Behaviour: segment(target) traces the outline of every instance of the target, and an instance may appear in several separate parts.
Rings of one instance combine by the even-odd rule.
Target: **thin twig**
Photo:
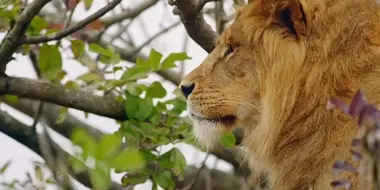
[[[159,1],[157,0],[147,0],[145,1],[144,1],[133,9],[129,11],[124,11],[116,16],[111,16],[113,17],[103,19],[103,23],[108,27],[116,23],[118,23],[126,19],[130,18],[134,18],[144,11],[150,7],[154,5]]]
[[[195,187],[196,183],[201,172],[204,168],[207,165],[205,164],[210,154],[211,153],[207,153],[207,154],[201,165],[201,166],[197,171],[195,175],[194,179],[187,188],[185,186],[184,190],[189,190]]]
[[[111,37],[110,44],[114,44],[113,43],[116,39],[121,37],[123,33],[127,31],[127,30],[130,26],[133,23],[134,19],[131,19],[129,23],[127,23],[124,27],[121,23],[119,26],[120,28],[118,32],[118,33]]]
[[[78,4],[75,4],[75,5],[70,11],[69,15],[64,24],[63,29],[64,30],[68,28],[70,26],[72,18],[73,18],[73,15]],[[59,47],[61,44],[61,40],[58,40],[56,43],[57,46]]]
[[[155,39],[161,35],[167,32],[171,29],[180,24],[182,22],[177,22],[165,28],[159,32],[154,35],[150,38],[137,48],[133,50],[130,54],[131,55],[137,54],[139,51],[154,40]]]
[[[54,34],[47,35],[45,36],[28,37],[19,41],[18,40],[18,44],[32,44],[45,43],[50,41],[59,40],[67,36],[72,34],[77,31],[83,28],[90,23],[106,14],[108,12],[118,5],[122,0],[114,0],[109,4],[99,10],[81,21],[72,26],[68,27],[68,28]]]

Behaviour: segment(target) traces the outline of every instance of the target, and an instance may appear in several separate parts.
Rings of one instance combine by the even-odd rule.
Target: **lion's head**
[[[246,135],[243,144],[248,152],[251,168],[264,167],[272,172],[270,179],[278,189],[307,189],[314,186],[314,189],[327,189],[331,175],[331,166],[338,159],[352,159],[349,151],[357,126],[353,120],[339,111],[326,109],[328,99],[335,95],[348,102],[360,87],[371,102],[380,105],[380,25],[379,9],[375,0],[249,0],[247,4],[240,8],[233,24],[222,33],[217,42],[215,48],[201,64],[184,78],[180,86],[188,101],[188,112],[192,119],[196,138],[204,145],[210,148],[217,143],[223,132],[243,126]]]
[[[356,72],[367,64],[370,56],[377,54],[369,45],[377,46],[379,42],[374,24],[378,19],[377,8],[374,1],[370,0],[359,1],[355,0],[336,1],[332,0],[249,0],[247,4],[238,8],[235,21],[220,36],[216,43],[216,47],[202,63],[185,77],[180,86],[188,101],[188,112],[193,120],[195,135],[199,141],[209,147],[216,143],[224,131],[233,129],[237,127],[244,127],[251,131],[259,122],[275,118],[262,118],[270,115],[268,110],[280,110],[276,117],[277,122],[265,125],[281,125],[292,113],[297,98],[305,98],[305,103],[311,97],[312,104],[326,104],[328,96],[338,95],[340,89],[329,89],[340,85],[344,86],[347,82],[340,79],[358,75],[349,72]],[[311,91],[318,89],[322,95],[317,99]],[[346,62],[354,62],[358,65],[352,65],[348,68]],[[351,90],[355,91],[354,86],[350,86]],[[338,77],[331,80],[327,77]],[[328,85],[332,80],[335,84]]]
[[[235,22],[222,33],[217,42],[215,48],[203,62],[200,66],[195,69],[185,77],[180,86],[187,99],[188,107],[188,112],[193,121],[195,135],[199,141],[209,147],[217,142],[224,131],[246,126],[254,127],[260,113],[260,99],[270,83],[275,81],[265,80],[273,72],[273,67],[277,67],[278,72],[294,72],[294,67],[299,67],[306,57],[305,44],[302,36],[306,33],[306,22],[304,6],[299,1],[281,1],[255,0],[249,2],[246,6],[239,8]],[[279,77],[278,82],[285,82]],[[281,73],[273,73],[276,75]]]

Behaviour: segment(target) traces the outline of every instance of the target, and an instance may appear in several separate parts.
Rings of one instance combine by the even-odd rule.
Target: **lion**
[[[320,190],[333,189],[330,184],[333,180],[346,178],[351,181],[351,189],[360,189],[357,174],[348,172],[335,177],[332,172],[333,163],[338,160],[348,160],[355,165],[350,153],[351,142],[356,134],[357,128],[356,120],[336,109],[331,110],[325,109],[330,97],[339,97],[347,103],[360,88],[370,103],[380,106],[380,20],[378,6],[374,0],[249,0],[248,3],[238,8],[235,20],[218,38],[215,48],[198,67],[191,71],[181,82],[180,87],[187,100],[187,110],[193,122],[194,135],[198,142],[211,149],[217,144],[224,133],[239,128],[244,128],[245,134],[242,145],[251,170],[267,172],[270,189],[278,190],[302,190],[307,189]]]

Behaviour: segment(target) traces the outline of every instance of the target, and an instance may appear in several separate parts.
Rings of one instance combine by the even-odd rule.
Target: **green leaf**
[[[125,187],[129,185],[135,185],[140,184],[146,182],[149,178],[149,174],[145,173],[134,173],[132,174],[126,174],[122,179],[122,183],[123,187]]]
[[[99,53],[97,54],[103,55],[108,57],[112,57],[113,55],[114,54],[110,51],[97,44],[93,43],[92,42],[89,46],[89,50],[92,52]]]
[[[164,89],[161,83],[156,81],[157,82],[154,82],[149,86],[147,90],[146,95],[151,98],[164,98],[166,96],[166,92],[165,87]]]
[[[5,96],[5,100],[6,100],[13,103],[17,103],[19,99],[18,96],[12,95],[5,95],[4,98]]]
[[[170,159],[173,164],[173,166],[172,170],[175,175],[183,177],[181,176],[183,175],[186,165],[186,160],[182,153],[177,148],[173,148],[171,151]]]
[[[129,93],[134,96],[138,96],[147,88],[146,86],[142,84],[138,84],[137,82],[129,82],[126,84],[126,88],[128,92]]]
[[[148,118],[151,113],[152,112],[154,107],[152,101],[148,99],[142,99],[136,96],[131,95],[127,95],[126,101],[125,102],[125,106],[127,117],[130,119],[136,119],[140,121],[143,121]]]
[[[187,106],[186,102],[179,98],[175,98],[173,99],[165,102],[168,104],[170,104],[174,106],[170,111],[170,112],[168,113],[173,114],[176,116],[180,115],[182,112],[186,110],[186,106]]]
[[[66,88],[73,89],[79,89],[79,85],[74,81],[67,81],[65,85]]]
[[[72,143],[79,146],[83,149],[83,153],[82,155],[83,159],[85,159],[89,156],[91,156],[95,155],[97,147],[97,145],[95,139],[89,135],[88,134],[85,130],[86,129],[81,129],[77,128],[73,133],[71,137]]]
[[[103,135],[101,140],[99,144],[98,145],[97,151],[97,155],[96,157],[100,160],[102,160],[108,163],[110,161],[112,161],[120,150],[122,139],[123,138],[118,135],[114,134],[105,134],[107,135]]]
[[[52,178],[47,178],[45,181],[46,184],[56,184],[55,180]]]
[[[174,164],[173,163],[171,160],[171,151],[169,151],[159,157],[158,162],[161,167],[168,169],[172,168]]]
[[[77,57],[77,58],[82,56],[85,51],[85,45],[83,41],[79,40],[72,40],[71,43],[71,49],[75,57]]]
[[[29,30],[31,33],[31,35],[37,35],[39,34],[41,30],[45,29],[48,25],[46,21],[42,17],[38,16],[35,16],[32,20],[30,24]],[[30,31],[31,30],[33,31]]]
[[[61,124],[66,118],[68,114],[68,108],[66,107],[62,107],[59,111],[59,115],[57,117],[55,124]]]
[[[98,74],[92,73],[86,73],[77,77],[77,80],[81,80],[85,82],[85,83],[96,82],[102,81],[102,79]]]
[[[37,164],[34,168],[35,172],[35,176],[38,181],[41,182],[42,182],[44,177],[43,174],[41,167],[38,165]]]
[[[148,163],[155,161],[158,159],[158,156],[154,154],[148,150],[144,149],[142,149],[141,152],[144,157],[145,161]]]
[[[149,120],[153,126],[155,126],[159,124],[161,119],[161,113],[155,111],[149,118]]]
[[[148,62],[150,66],[153,70],[156,70],[160,68],[160,62],[163,56],[161,53],[152,48],[148,59]]]
[[[73,156],[72,155],[69,159],[69,163],[70,163],[72,167],[74,172],[76,173],[80,173],[87,170],[87,166],[80,160],[77,158]]]
[[[85,8],[87,10],[89,10],[90,9],[93,2],[93,0],[84,0]]]
[[[131,148],[127,148],[118,155],[113,161],[111,165],[112,165],[112,167],[119,171],[129,171],[137,169],[139,169],[145,166],[145,160],[143,154],[137,149]]]
[[[49,45],[45,44],[40,48],[39,65],[39,66],[43,74],[44,75],[51,81],[52,81],[56,79],[58,75],[60,75],[62,68],[62,59],[61,54],[57,46],[55,45]]]
[[[92,170],[90,170],[90,178],[95,190],[100,190],[109,189],[109,188],[111,184],[111,177],[110,170],[106,164],[102,162],[97,162],[96,164],[96,168]]]
[[[136,114],[139,108],[139,103],[138,105],[139,97],[130,95],[127,95],[126,100],[124,106],[125,106],[126,114],[129,119],[134,119],[136,118]]]
[[[169,56],[165,58],[161,65],[161,70],[169,69],[175,67],[176,67],[175,62],[178,61],[182,61],[190,59],[192,59],[184,52],[180,53],[173,53],[169,54]]]
[[[160,112],[164,112],[167,111],[167,108],[165,103],[161,102],[157,102],[156,106],[156,110]]]
[[[221,137],[220,141],[223,146],[228,147],[230,148],[235,146],[236,142],[236,139],[232,132],[228,132],[226,133]]]
[[[122,78],[122,79],[131,81],[147,77],[147,75],[151,72],[151,68],[149,66],[143,65],[136,65],[133,67],[129,68],[123,73]]]
[[[11,160],[7,161],[0,169],[0,174],[4,174],[8,168],[11,163]]]
[[[182,177],[184,170],[186,166],[186,160],[182,153],[176,148],[174,148],[172,149],[161,156],[159,158],[158,162],[160,166],[167,169],[171,169],[174,174],[178,176]]]
[[[156,173],[153,176],[155,182],[160,186],[165,189],[173,190],[175,186],[175,184],[172,178],[172,176],[170,172],[168,171],[162,171],[164,172]]]

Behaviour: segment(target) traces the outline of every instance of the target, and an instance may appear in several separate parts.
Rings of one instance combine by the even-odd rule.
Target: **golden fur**
[[[188,110],[194,122],[195,137],[201,142],[211,149],[223,132],[239,127],[244,128],[246,134],[243,143],[251,169],[255,171],[267,171],[271,188],[275,190],[311,189],[316,190],[331,189],[330,183],[335,179],[347,178],[353,182],[352,189],[359,189],[357,177],[351,173],[346,173],[336,178],[332,175],[332,164],[338,160],[351,160],[350,145],[357,128],[355,120],[337,110],[327,110],[326,105],[330,97],[335,96],[348,102],[359,88],[363,90],[366,97],[370,102],[380,106],[380,18],[375,0],[250,0],[247,5],[239,9],[234,23],[223,32],[217,42],[216,47],[200,66],[187,75],[180,85],[185,86],[195,83],[195,88],[188,97]],[[237,116],[227,122],[217,121],[225,116]],[[233,53],[224,55],[231,46]],[[212,118],[212,121],[199,118]]]

